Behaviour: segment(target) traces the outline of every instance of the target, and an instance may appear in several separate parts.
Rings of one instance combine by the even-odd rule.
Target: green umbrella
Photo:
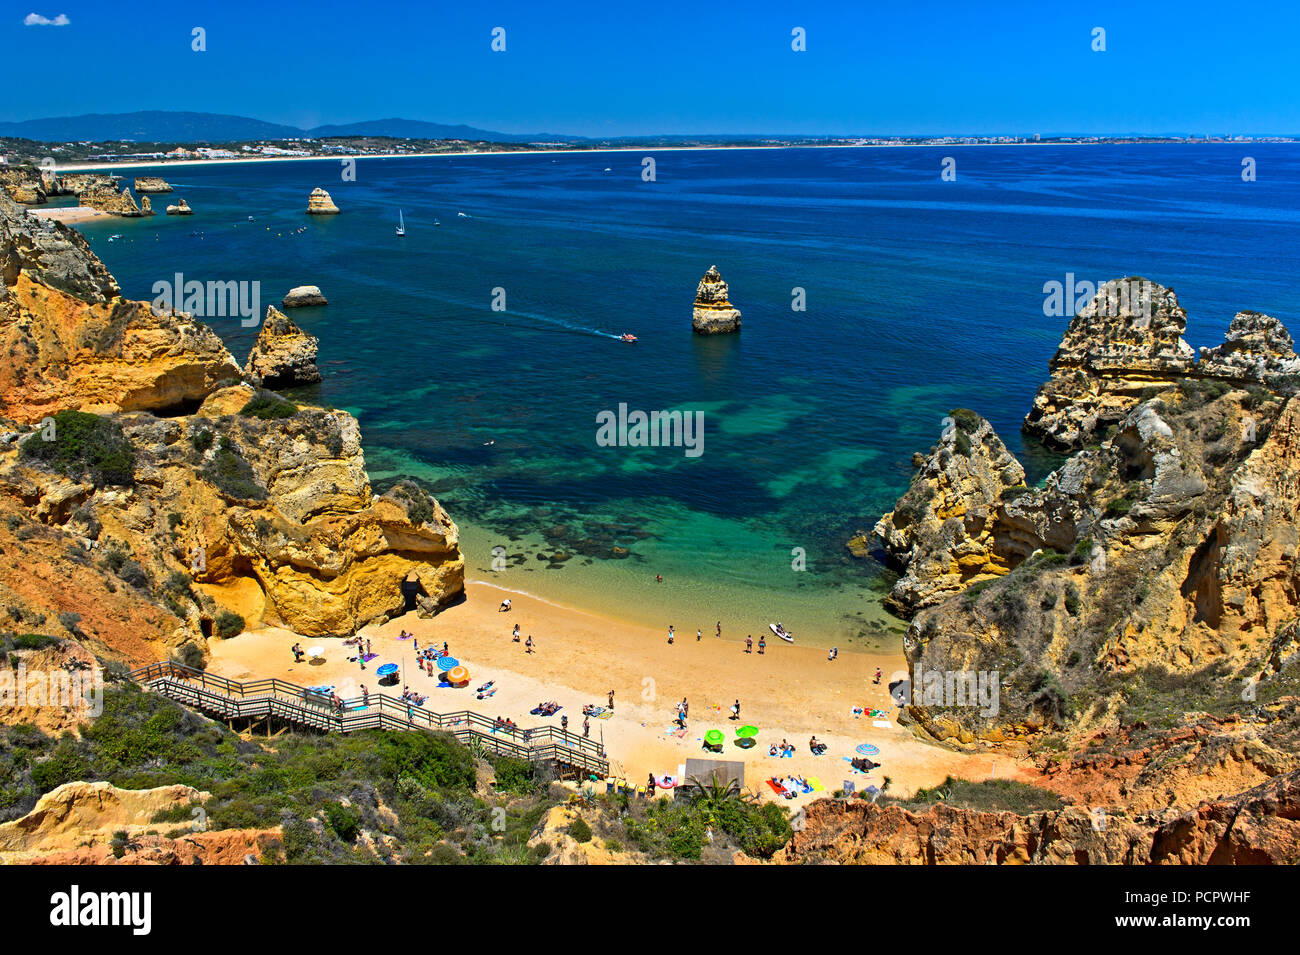
[[[710,745],[715,746],[721,745],[724,741],[724,735],[721,730],[713,729],[707,732],[704,736],[705,742]]]
[[[745,725],[736,730],[736,735],[741,738],[750,738],[754,737],[758,734],[759,730],[756,726],[750,725]]]

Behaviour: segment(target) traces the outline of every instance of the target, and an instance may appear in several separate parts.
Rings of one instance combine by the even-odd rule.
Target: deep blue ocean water
[[[361,420],[371,474],[380,484],[406,474],[424,480],[463,527],[472,576],[677,627],[757,630],[774,618],[824,644],[880,638],[879,567],[850,559],[843,543],[857,529],[868,528],[908,485],[911,454],[936,442],[947,410],[959,404],[982,412],[1039,476],[1052,460],[1022,444],[1018,428],[1069,318],[1043,315],[1044,282],[1142,275],[1177,289],[1193,346],[1216,344],[1239,309],[1267,311],[1300,330],[1300,148],[1280,144],[673,151],[359,160],[351,183],[333,161],[165,168],[177,191],[156,205],[186,198],[197,215],[87,224],[82,228],[130,297],[148,299],[160,278],[260,281],[265,304],[299,284],[320,284],[331,304],[292,315],[321,341],[322,384],[299,397],[347,409]],[[632,409],[704,411],[704,454],[688,458],[680,448],[597,447],[596,414],[624,402]],[[704,339],[691,333],[695,285],[710,264],[717,264],[744,316],[740,335]],[[242,363],[254,334],[235,319],[209,319]],[[337,217],[306,216],[307,195],[320,185],[344,211]],[[491,571],[490,550],[498,544],[515,556],[505,574]],[[641,180],[643,155],[655,155],[658,181]],[[1258,181],[1241,181],[1243,156],[1257,159]],[[956,157],[957,181],[940,180],[941,159]],[[558,550],[577,555],[560,565],[538,557]],[[807,310],[790,308],[795,287],[805,289]],[[505,289],[506,312],[490,308],[496,288]],[[610,337],[627,330],[641,339],[629,346]],[[393,235],[400,208],[409,234]]]

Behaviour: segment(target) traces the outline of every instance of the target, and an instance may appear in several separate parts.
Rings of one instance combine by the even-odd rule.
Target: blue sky
[[[915,134],[920,133],[1300,133],[1300,3],[1130,2],[787,2],[688,3],[636,0],[370,4],[329,0],[174,4],[24,0],[21,7],[7,2],[0,30],[11,94],[0,105],[0,120],[161,108],[231,113],[300,126],[400,116],[512,132],[555,132],[599,136],[675,133]],[[65,13],[67,26],[24,26],[32,11],[49,19]],[[191,51],[191,28],[207,32],[207,52]],[[1106,29],[1106,53],[1091,51],[1093,27]],[[491,30],[506,28],[506,52],[491,51]],[[791,51],[792,28],[806,29],[807,51]]]

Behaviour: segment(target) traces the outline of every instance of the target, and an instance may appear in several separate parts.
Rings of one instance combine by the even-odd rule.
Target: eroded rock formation
[[[79,204],[113,215],[125,217],[139,217],[144,215],[127,188],[118,193],[114,185],[93,185],[85,191],[78,194]]]
[[[166,206],[166,215],[193,215],[193,210],[182,197],[177,204]]]
[[[319,382],[321,378],[317,365],[319,339],[304,332],[289,318],[273,306],[269,306],[256,341],[245,365],[244,372],[249,379],[268,388],[276,389]]]
[[[728,287],[715,266],[710,266],[698,285],[693,314],[693,328],[696,333],[705,335],[738,332],[741,326],[741,312],[728,301]]]
[[[322,188],[316,187],[310,195],[308,207],[306,211],[309,214],[337,214],[341,211],[334,203],[329,193]]]
[[[136,177],[133,184],[135,192],[140,194],[149,193],[169,193],[173,191],[173,187],[161,177]]]

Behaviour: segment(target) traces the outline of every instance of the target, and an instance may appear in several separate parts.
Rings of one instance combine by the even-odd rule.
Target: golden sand
[[[825,650],[768,640],[765,654],[744,653],[743,635],[713,636],[714,621],[681,621],[674,645],[667,644],[667,625],[660,631],[471,580],[466,601],[426,621],[410,615],[362,631],[377,655],[364,672],[346,658],[356,653],[339,638],[302,638],[273,627],[213,642],[211,671],[237,680],[276,676],[303,685],[334,684],[341,697],[357,696],[363,683],[370,692],[401,692],[379,687],[373,671],[384,662],[401,664],[407,684],[428,698],[426,708],[441,712],[471,709],[490,717],[507,716],[524,728],[568,719],[570,732],[583,732],[583,704],[606,705],[608,690],[616,691],[614,717],[590,720],[590,736],[604,741],[614,775],[644,785],[648,773],[676,775],[688,757],[706,756],[701,739],[708,729],[721,728],[727,737],[723,757],[746,763],[746,786],[775,799],[764,781],[768,776],[794,774],[819,778],[828,794],[852,779],[859,790],[890,776],[890,793],[906,793],[942,782],[948,774],[975,780],[1026,776],[1024,769],[1006,756],[959,753],[919,740],[893,718],[897,711],[887,691],[889,675],[906,670],[903,655],[842,652],[831,662]],[[444,643],[472,673],[468,689],[438,689],[438,681],[414,667],[415,648]],[[879,746],[881,767],[867,775],[853,774],[846,760],[863,741]],[[734,745],[735,728],[748,722],[759,727],[758,745],[746,751]],[[296,638],[305,649],[324,647],[324,662],[295,664],[290,649]],[[680,737],[668,734],[683,696],[689,701],[688,731]],[[874,726],[870,716],[853,717],[854,705],[890,713],[888,729]],[[785,738],[797,747],[794,758],[770,758],[768,746]],[[555,700],[564,708],[550,719],[529,714],[543,700]],[[813,733],[830,747],[824,756],[812,756],[808,742]],[[474,688],[495,680],[496,694],[480,701]],[[736,698],[741,702],[741,721],[731,721],[729,710]],[[508,613],[497,609],[507,595],[514,605]],[[521,625],[521,643],[511,641],[514,624]],[[885,674],[879,686],[872,682],[877,665]],[[397,639],[403,629],[414,634],[416,641]],[[531,634],[535,652],[527,654],[524,641]]]

